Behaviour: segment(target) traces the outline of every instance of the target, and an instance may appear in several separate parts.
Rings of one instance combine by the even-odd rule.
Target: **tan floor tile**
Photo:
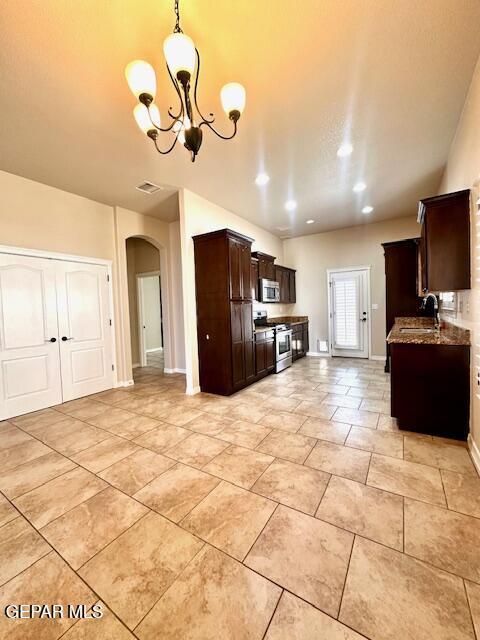
[[[167,399],[166,394],[165,397],[158,396],[156,399],[146,398],[144,403],[136,410],[143,415],[148,415],[154,418],[162,419],[160,418],[167,411],[171,409],[175,408],[175,404],[171,401]]]
[[[316,517],[342,528],[385,545],[403,551],[403,498],[399,496],[346,479],[332,476],[317,512]]]
[[[244,404],[240,403],[228,409],[228,413],[226,415],[231,419],[255,423],[259,422],[269,411],[268,407],[260,406],[253,404]]]
[[[323,613],[319,610],[284,590],[264,640],[364,640],[364,637]]]
[[[107,408],[104,403],[96,402],[84,397],[83,399],[75,400],[70,403],[68,403],[58,406],[57,410],[79,420],[85,421],[89,421],[100,415],[104,414]]]
[[[361,399],[346,395],[340,395],[332,393],[327,395],[326,397],[322,402],[327,405],[334,405],[337,407],[349,408],[354,409],[358,409],[361,403]]]
[[[257,450],[270,455],[301,464],[303,463],[317,441],[313,438],[302,435],[273,430],[261,443],[257,448]]]
[[[384,392],[382,389],[368,388],[363,388],[351,387],[346,395],[351,396],[358,398],[365,398],[377,400],[382,400],[384,397]]]
[[[36,430],[35,435],[46,444],[62,454],[69,457],[110,437],[108,432],[70,417],[66,417],[62,422],[57,422],[47,427]]]
[[[384,456],[373,454],[366,484],[397,494],[435,504],[445,506],[446,502],[439,470],[428,466]]]
[[[178,427],[187,426],[192,420],[201,417],[202,413],[200,411],[180,405],[177,405],[163,412],[161,416],[161,420],[167,423]]]
[[[147,449],[141,449],[107,468],[98,475],[109,483],[127,494],[132,495],[142,488],[165,471],[175,465],[175,461],[153,452]]]
[[[418,561],[406,555],[370,541],[357,537],[355,541],[340,612],[339,620],[369,638],[383,640],[399,640],[399,629],[402,637],[418,640],[473,640],[474,636],[462,580]]]
[[[288,397],[267,397],[263,402],[263,407],[265,407],[269,410],[273,410],[276,412],[291,412],[300,404],[300,400]],[[263,424],[263,419],[261,421]]]
[[[73,568],[77,569],[129,527],[147,513],[148,509],[111,486],[102,491],[50,523],[41,529],[42,534],[52,546]]]
[[[467,581],[465,581],[465,585],[474,627],[477,639],[480,638],[480,585]]]
[[[480,583],[480,519],[475,518],[413,500],[405,499],[405,552],[440,568]]]
[[[361,482],[365,482],[367,475],[371,454],[367,452],[324,441],[318,441],[311,453],[305,461],[305,465],[317,469],[353,480]]]
[[[298,433],[319,439],[340,444],[344,444],[351,427],[348,424],[312,418],[308,418]]]
[[[108,467],[138,450],[139,446],[132,442],[115,436],[112,436],[107,439],[77,454],[72,456],[73,460],[90,471],[97,473]]]
[[[305,421],[307,420],[307,416],[284,411],[272,410],[260,420],[260,424],[271,429],[277,429],[290,432],[297,432]]]
[[[51,450],[43,444],[37,440],[32,439],[27,441],[21,442],[7,449],[0,450],[0,469],[4,472],[15,468],[23,464],[28,463],[33,460],[50,452]]]
[[[280,505],[264,529],[245,560],[246,565],[333,616],[337,617],[354,536],[347,532],[309,516]]]
[[[360,406],[360,409],[363,410],[380,413],[386,415],[390,418],[391,410],[391,406],[390,401],[382,400],[378,399],[364,398]]]
[[[160,427],[142,435],[135,439],[135,442],[143,447],[153,450],[157,453],[161,453],[179,443],[191,434],[190,432],[180,427],[166,424],[162,424]]]
[[[317,508],[327,485],[330,475],[326,473],[279,459],[273,462],[252,487],[252,491],[283,504],[313,515]]]
[[[379,417],[379,413],[376,412],[364,411],[357,409],[351,409],[339,407],[335,412],[333,416],[334,421],[342,422],[357,426],[366,427],[376,429]]]
[[[135,636],[131,633],[126,628],[100,600],[96,604],[102,606],[102,617],[97,619],[89,618],[80,620],[72,627],[67,632],[62,638],[62,640],[135,640]]]
[[[82,468],[76,468],[54,479],[14,500],[14,504],[25,517],[37,528],[41,528],[56,518],[95,495],[107,486],[105,482]]]
[[[257,479],[274,460],[272,456],[267,455],[241,447],[232,445],[224,451],[205,466],[203,470],[239,486],[246,489],[250,489]]]
[[[98,393],[92,396],[96,400],[105,403],[109,405],[113,405],[123,400],[131,397],[132,395],[131,391],[127,388],[123,389],[113,389]]]
[[[240,420],[236,420],[222,430],[222,432],[217,436],[222,439],[238,445],[253,449],[271,432],[271,429],[261,425]]]
[[[158,640],[161,634],[162,640],[178,640],[182,639],[197,640],[260,640],[263,636],[280,595],[280,588],[219,551],[210,547],[206,546],[191,563],[148,614],[135,631],[140,640]]]
[[[23,571],[34,563],[39,559],[50,552],[51,548],[27,521],[21,517],[17,517],[0,528],[0,557],[2,560],[0,564],[0,586]]]
[[[275,509],[276,504],[267,499],[223,481],[182,521],[182,526],[199,537],[239,560],[243,559]]]
[[[0,605],[2,612],[7,604],[15,603],[36,604],[61,604],[66,611],[68,604],[84,604],[88,609],[96,602],[96,597],[89,589],[57,554],[51,552],[0,588]],[[0,637],[10,640],[57,640],[76,620],[66,616],[54,619],[41,618],[37,616],[33,619],[8,619],[3,614],[0,618]]]
[[[85,580],[111,609],[126,623],[129,628],[133,629],[202,547],[201,541],[155,513],[149,513],[88,562],[79,572]]]
[[[219,479],[195,469],[178,463],[176,466],[170,469],[138,491],[134,496],[138,500],[173,521],[178,522],[186,515],[215,487],[219,484]]]
[[[0,527],[9,522],[15,518],[19,515],[18,511],[15,508],[7,499],[0,495]]]
[[[449,509],[480,518],[480,478],[469,475],[460,474],[449,471],[441,470],[441,475]]]
[[[10,422],[18,426],[29,433],[34,433],[39,428],[65,420],[65,415],[53,409],[46,409],[38,411],[26,414],[26,415],[10,418]]]
[[[76,466],[74,463],[60,454],[53,451],[6,472],[0,474],[0,489],[8,498],[15,498],[72,469]]]
[[[324,404],[320,401],[316,402],[303,400],[298,406],[295,410],[295,413],[312,417],[328,420],[333,416],[336,411],[337,407],[334,405]]]
[[[468,474],[478,477],[472,461],[466,448],[452,445],[415,438],[411,438],[406,435],[404,446],[404,458],[409,461],[416,462],[460,473]]]
[[[391,433],[360,427],[352,426],[345,443],[348,446],[365,450],[384,455],[403,459],[403,436],[399,434]]]
[[[129,393],[128,397],[116,403],[115,406],[129,411],[141,413],[143,414],[143,410],[147,404],[148,399],[142,396],[133,393]]]
[[[161,422],[148,416],[134,415],[133,417],[114,425],[110,425],[108,429],[111,433],[127,439],[133,439],[152,430],[161,426]]]
[[[378,423],[377,428],[378,430],[399,432],[402,433],[399,428],[396,418],[382,414],[380,414]]]
[[[165,455],[185,464],[197,467],[202,467],[223,451],[230,445],[227,442],[208,436],[196,433],[191,435],[175,446],[165,451]]]
[[[321,383],[317,386],[317,390],[324,392],[328,394],[342,395],[346,395],[348,391],[349,387],[347,386],[336,384]]]
[[[103,405],[103,412],[100,414],[86,420],[89,424],[108,431],[113,431],[117,426],[122,424],[125,421],[136,416],[135,414],[129,411],[116,407],[110,407]]]
[[[230,425],[232,421],[228,418],[224,416],[219,416],[206,413],[202,413],[202,414],[188,423],[188,429],[206,435],[213,436],[217,436],[226,426]]]
[[[27,433],[15,426],[11,423],[1,423],[2,425],[0,436],[0,452],[4,450],[29,441],[34,441],[32,437]]]

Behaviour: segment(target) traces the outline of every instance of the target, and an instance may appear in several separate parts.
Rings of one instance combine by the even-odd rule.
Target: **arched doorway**
[[[150,367],[163,373],[168,349],[168,344],[165,319],[167,301],[163,285],[162,279],[166,280],[166,273],[162,273],[161,251],[154,243],[143,237],[134,236],[126,239],[126,252],[129,314],[130,322],[130,342],[133,368],[144,367]]]

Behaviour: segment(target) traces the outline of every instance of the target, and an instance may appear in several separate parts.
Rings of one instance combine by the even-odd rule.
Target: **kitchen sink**
[[[426,327],[421,328],[411,327],[403,327],[398,330],[402,333],[411,334],[427,334],[438,333],[439,331],[438,329],[432,328],[424,328]]]

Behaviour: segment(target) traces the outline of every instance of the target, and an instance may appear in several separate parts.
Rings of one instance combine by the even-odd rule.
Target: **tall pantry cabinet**
[[[229,395],[251,383],[255,378],[255,352],[252,301],[251,262],[251,251],[252,239],[227,229],[223,229],[194,237],[195,269],[200,386],[202,391],[224,395]]]

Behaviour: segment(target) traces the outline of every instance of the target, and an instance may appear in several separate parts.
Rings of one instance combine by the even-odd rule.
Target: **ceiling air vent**
[[[153,194],[160,190],[163,190],[163,187],[160,186],[148,181],[146,181],[136,186],[136,190],[137,189],[147,194]]]

